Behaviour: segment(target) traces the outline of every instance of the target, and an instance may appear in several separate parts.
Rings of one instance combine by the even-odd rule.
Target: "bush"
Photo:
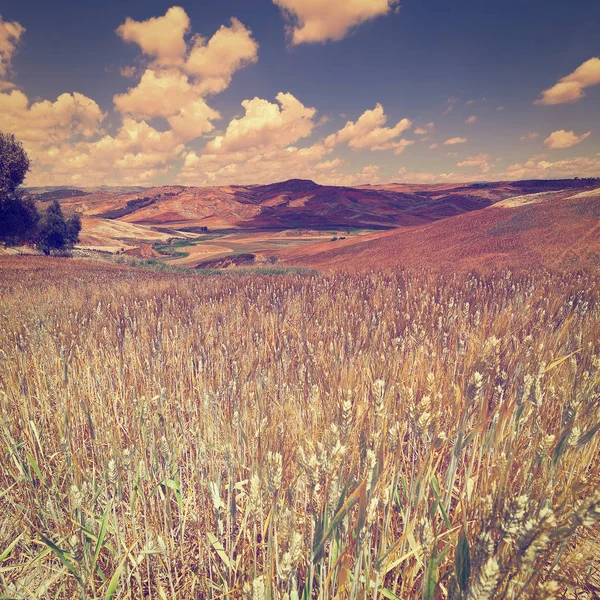
[[[43,216],[40,221],[36,238],[36,247],[48,256],[53,251],[62,252],[71,249],[78,240],[81,229],[81,219],[78,213],[66,221],[58,201],[54,200]]]

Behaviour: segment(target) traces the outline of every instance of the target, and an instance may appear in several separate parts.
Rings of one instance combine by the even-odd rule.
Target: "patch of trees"
[[[46,210],[40,215],[33,199],[23,197],[21,186],[30,167],[30,160],[22,145],[13,135],[0,132],[0,243],[6,245],[33,244],[47,255],[54,251],[65,251],[71,249],[78,239],[81,228],[81,219],[78,213],[70,218],[65,218],[59,203],[55,199]]]

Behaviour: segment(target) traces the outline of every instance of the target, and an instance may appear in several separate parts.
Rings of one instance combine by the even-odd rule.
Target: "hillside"
[[[385,229],[401,226],[418,225],[483,208],[510,197],[534,193],[551,192],[567,189],[584,190],[599,186],[599,181],[579,180],[536,181],[421,186],[404,184],[352,187],[322,186],[311,181],[298,179],[261,186],[246,186],[200,187],[169,186],[139,190],[135,189],[120,193],[112,189],[86,191],[85,195],[64,197],[64,206],[87,215],[145,225],[166,225],[173,228],[185,228],[205,226],[211,229],[278,230],[294,228],[362,228]]]
[[[326,269],[364,270],[402,266],[465,269],[477,268],[486,269],[505,266],[526,267],[539,265],[553,267],[600,267],[600,189],[583,192],[566,191],[515,197],[492,206],[425,225],[376,233],[343,241],[327,242],[282,250],[277,255],[280,262]]]
[[[268,185],[207,187],[166,186],[153,188],[35,188],[27,191],[43,205],[50,199],[58,199],[66,212],[78,211],[83,215],[83,228],[80,245],[86,248],[148,256],[160,256],[152,248],[158,246],[164,260],[190,267],[240,253],[255,253],[264,259],[331,268],[372,268],[402,264],[427,264],[478,265],[537,260],[546,239],[550,258],[564,245],[581,259],[586,248],[584,241],[594,222],[586,208],[583,215],[563,214],[568,205],[593,207],[597,202],[600,180],[561,180],[422,185],[396,183],[355,187],[323,186],[309,180],[294,179]],[[501,228],[512,210],[524,210],[522,218],[535,225],[537,235],[547,223],[547,237],[528,239],[531,227]],[[333,243],[332,238],[348,238]]]

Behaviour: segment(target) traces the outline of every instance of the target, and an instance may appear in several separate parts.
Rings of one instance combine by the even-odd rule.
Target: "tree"
[[[40,220],[36,237],[36,247],[48,256],[53,251],[63,251],[70,250],[78,240],[82,225],[80,215],[77,213],[67,220],[64,216],[58,200],[54,200],[43,215]]]
[[[34,237],[39,217],[35,204],[31,199],[24,200],[19,189],[30,166],[29,158],[21,143],[13,135],[0,132],[0,243],[9,244],[16,244],[31,241]]]

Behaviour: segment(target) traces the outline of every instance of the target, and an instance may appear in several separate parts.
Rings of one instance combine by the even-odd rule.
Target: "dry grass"
[[[590,573],[599,550],[594,526],[600,514],[599,478],[600,279],[596,275],[539,273],[435,276],[427,272],[354,275],[197,277],[114,269],[87,270],[65,260],[58,269],[0,270],[0,591],[10,598],[367,598],[549,598],[594,591]]]

